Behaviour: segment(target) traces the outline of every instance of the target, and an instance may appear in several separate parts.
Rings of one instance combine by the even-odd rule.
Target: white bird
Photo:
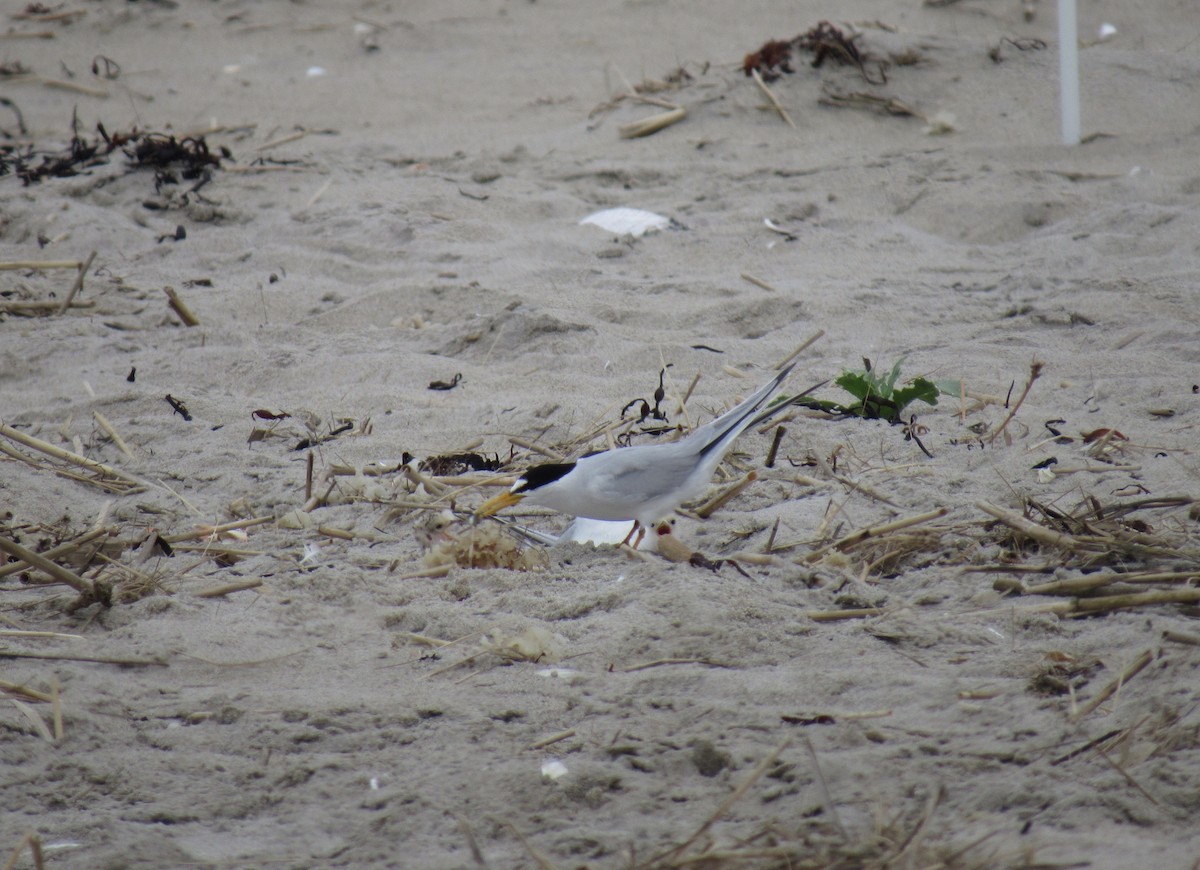
[[[625,543],[637,532],[635,549],[647,530],[686,501],[700,495],[710,483],[714,471],[736,438],[747,428],[765,420],[792,404],[785,401],[763,411],[759,410],[794,367],[790,365],[736,407],[675,442],[621,448],[584,457],[574,462],[543,464],[530,467],[507,492],[488,500],[476,512],[477,518],[490,516],[522,500],[572,516],[608,521],[635,520]]]

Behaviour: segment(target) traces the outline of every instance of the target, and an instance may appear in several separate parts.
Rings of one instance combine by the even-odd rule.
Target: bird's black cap
[[[575,463],[548,463],[530,467],[521,477],[512,490],[514,496],[534,491],[563,477],[575,468]]]

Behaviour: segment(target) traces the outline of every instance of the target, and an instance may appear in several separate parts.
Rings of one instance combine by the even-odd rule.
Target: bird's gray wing
[[[685,441],[672,444],[634,449],[619,449],[602,455],[610,460],[598,469],[590,488],[595,496],[609,500],[638,503],[656,500],[671,492],[681,491],[681,500],[691,496],[693,488],[687,484],[699,465],[697,451],[687,448]],[[628,459],[621,455],[628,451]],[[700,481],[701,489],[707,481]]]

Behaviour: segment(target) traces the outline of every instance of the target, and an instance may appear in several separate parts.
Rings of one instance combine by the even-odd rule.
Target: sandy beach
[[[0,15],[0,505],[0,858],[13,868],[573,868],[1191,868],[1200,860],[1200,297],[1199,24],[1187,2],[1080,4],[1083,144],[1060,144],[1054,3],[857,0],[847,3],[518,0],[173,3],[83,0],[57,7],[10,2]],[[703,501],[753,474],[754,480],[704,520],[687,504],[671,534],[696,560],[567,541],[545,548],[512,527],[558,536],[571,518],[523,505],[474,527],[469,515],[531,464],[676,437],[747,397],[790,358],[798,363],[779,394],[813,398],[739,438]],[[929,383],[938,404],[912,400],[891,422],[836,412],[855,403],[839,376],[899,367],[896,388]],[[615,207],[649,210],[667,225],[637,238],[580,221]],[[743,67],[771,39],[789,45],[788,66]],[[627,139],[628,127],[671,114],[654,133]]]

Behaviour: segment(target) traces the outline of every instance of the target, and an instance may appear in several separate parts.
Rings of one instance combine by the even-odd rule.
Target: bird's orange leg
[[[621,543],[621,545],[630,545],[630,541],[633,537],[636,531],[639,533],[635,543],[631,545],[633,549],[637,549],[646,531],[641,526],[639,521],[635,519],[634,523],[629,532]]]

